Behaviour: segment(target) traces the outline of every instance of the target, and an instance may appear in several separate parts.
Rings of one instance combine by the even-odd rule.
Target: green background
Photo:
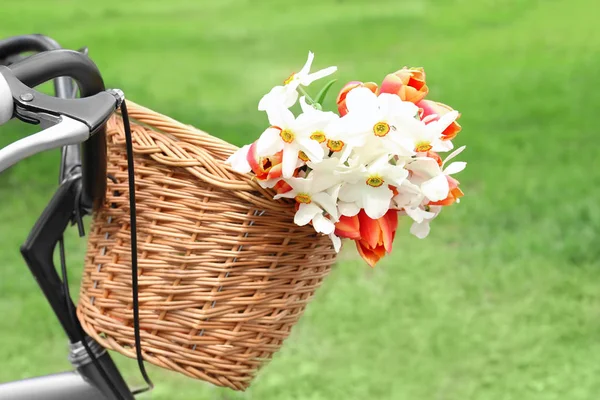
[[[466,194],[461,204],[445,210],[433,224],[430,237],[422,241],[408,235],[409,222],[401,221],[393,255],[371,270],[357,256],[350,243],[290,338],[246,393],[236,393],[151,367],[150,372],[157,385],[152,399],[421,399],[430,400],[499,399],[595,399],[600,397],[600,207],[599,135],[600,77],[600,3],[596,0],[405,0],[201,1],[28,1],[3,3],[0,8],[0,37],[37,32],[51,36],[70,49],[88,46],[109,87],[121,87],[130,99],[240,145],[257,138],[267,121],[255,108],[260,96],[303,65],[308,49],[316,53],[315,67],[339,66],[339,85],[350,80],[377,81],[405,65],[426,67],[431,97],[461,110],[463,130],[454,143],[468,146],[461,158],[470,164],[458,177]],[[68,369],[65,338],[17,250],[57,185],[58,152],[49,152],[24,161],[0,176],[0,317],[0,382]],[[67,242],[73,290],[77,290],[85,244],[71,228]],[[0,129],[0,140],[3,145],[35,129],[14,122]],[[134,361],[117,357],[130,383],[142,383]]]

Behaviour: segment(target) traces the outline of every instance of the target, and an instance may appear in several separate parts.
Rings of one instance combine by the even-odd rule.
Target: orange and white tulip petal
[[[351,217],[345,216],[341,216],[335,224],[335,234],[339,236],[339,237],[357,240],[361,238],[360,228],[360,224],[359,220],[358,215],[355,215]]]
[[[253,170],[247,160],[248,152],[251,145],[245,145],[230,156],[226,161],[227,164],[230,164],[235,171],[241,173],[248,173]]]
[[[399,96],[401,100],[416,103],[420,102],[428,93],[428,89],[425,78],[425,72],[423,68],[408,68],[406,67],[386,76],[380,87],[379,92],[393,94]]]
[[[374,267],[380,259],[385,256],[385,250],[383,246],[378,246],[374,248],[369,247],[362,241],[356,241],[356,244],[359,255],[367,262],[369,266]]]

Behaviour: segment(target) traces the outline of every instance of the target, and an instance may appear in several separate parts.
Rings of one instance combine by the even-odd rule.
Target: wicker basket
[[[261,189],[250,176],[235,173],[223,161],[236,150],[234,146],[201,131],[129,102],[134,144],[138,222],[140,327],[143,358],[150,363],[219,385],[242,391],[247,388],[259,367],[277,351],[335,261],[335,253],[327,237],[316,235],[311,227],[298,227],[293,223],[294,207],[290,202],[272,200],[272,193]],[[115,115],[107,126],[108,166],[109,179],[105,207],[95,214],[91,228],[78,308],[78,315],[86,332],[105,347],[135,359],[131,282],[129,216],[126,150],[122,119]]]

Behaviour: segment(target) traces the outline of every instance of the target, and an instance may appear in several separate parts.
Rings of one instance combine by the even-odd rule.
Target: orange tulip
[[[409,101],[415,103],[415,104],[421,101],[428,94],[428,87],[425,80],[425,72],[423,68],[409,68],[405,67],[392,74],[388,74],[383,81],[379,92],[382,93],[396,94],[404,101]]]
[[[256,153],[256,142],[250,146],[247,156],[247,160],[253,172],[258,180],[267,180],[281,178],[282,174],[282,151],[272,156],[266,157],[258,157]]]
[[[452,108],[445,104],[428,100],[422,100],[416,104],[421,110],[421,119],[426,123],[439,120],[444,115],[453,110]],[[446,128],[442,134],[445,140],[451,140],[457,136],[461,129],[459,122],[454,121],[451,125]]]
[[[335,234],[341,237],[355,240],[358,252],[365,261],[372,267],[387,253],[391,252],[394,238],[398,223],[398,210],[390,210],[382,217],[376,220],[369,218],[365,212],[361,210],[358,215],[351,217],[342,216],[336,226]]]
[[[288,192],[292,190],[293,188],[286,182],[282,179],[275,184],[273,188],[279,194],[283,194]]]
[[[340,237],[345,238],[356,240],[360,240],[361,237],[360,232],[360,223],[357,215],[351,217],[341,216],[339,221],[335,225],[335,234]]]
[[[373,82],[369,82],[365,83],[358,81],[351,81],[344,86],[340,91],[337,98],[336,102],[338,106],[338,109],[340,116],[346,115],[348,111],[346,105],[346,97],[348,93],[353,89],[359,87],[365,87],[369,89],[374,93],[378,92],[377,91],[377,84]]]
[[[450,189],[448,195],[445,199],[438,201],[434,202],[430,202],[429,205],[442,206],[446,206],[451,205],[459,199],[465,195],[459,187],[458,188],[459,182],[457,180],[448,175],[446,175],[449,185]]]

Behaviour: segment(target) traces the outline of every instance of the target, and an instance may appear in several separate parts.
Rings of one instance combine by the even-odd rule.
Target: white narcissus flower
[[[353,148],[344,145],[349,141],[352,143],[353,138],[347,137],[346,131],[340,131],[339,124],[340,119],[338,115],[329,111],[327,112],[317,109],[311,105],[307,104],[305,96],[302,96],[299,101],[303,113],[309,115],[311,119],[318,120],[321,122],[321,129],[314,130],[309,137],[321,144],[326,154],[332,153],[335,154],[344,161],[348,157],[339,157],[344,149],[344,155]]]
[[[419,207],[423,201],[424,197],[421,190],[419,186],[412,183],[409,178],[403,182],[400,186],[396,188],[398,193],[393,197],[393,202],[399,210],[403,209]]]
[[[289,76],[284,82],[284,86],[276,86],[260,100],[258,107],[258,111],[265,111],[270,108],[273,104],[282,105],[286,108],[289,108],[295,104],[298,98],[298,92],[297,90],[300,85],[307,86],[317,80],[332,74],[338,69],[334,65],[310,74],[310,70],[314,57],[314,53],[309,52],[307,61],[300,71]]]
[[[371,163],[364,169],[355,173],[344,175],[346,181],[341,188],[339,194],[339,198],[342,202],[351,203],[355,203],[356,206],[352,208],[347,205],[340,211],[348,212],[348,208],[353,212],[357,208],[363,208],[368,216],[373,219],[381,218],[389,209],[394,193],[388,186],[391,185],[398,187],[405,181],[409,173],[404,167],[404,163],[401,162],[396,165],[389,164],[390,156],[386,154],[380,157]]]
[[[454,110],[444,115],[438,120],[426,123],[418,119],[411,120],[407,119],[402,121],[402,125],[398,126],[400,132],[411,141],[415,152],[420,153],[425,153],[429,151],[440,152],[446,152],[452,150],[454,144],[449,140],[445,140],[442,134],[460,115],[458,111]]]
[[[328,158],[324,158],[322,162],[316,163],[308,162],[307,165],[311,169],[310,176],[317,180],[323,180],[336,185],[337,191],[332,193],[336,201],[341,215],[353,216],[359,213],[360,209],[354,202],[346,202],[339,200],[339,191],[344,184],[349,181],[353,183],[359,179],[356,174],[364,171],[365,167],[357,163],[357,158],[352,158],[345,162],[335,156]],[[337,184],[343,182],[341,186]]]
[[[308,160],[315,162],[322,161],[324,154],[324,150],[318,142],[309,138],[313,132],[322,128],[324,121],[320,115],[310,114],[304,113],[295,118],[291,111],[282,107],[275,107],[268,110],[269,121],[272,126],[263,132],[257,143],[257,156],[266,156],[275,154],[280,151],[283,151],[282,168],[282,177],[287,178],[292,177],[296,168],[299,157]]]
[[[407,129],[424,129],[424,124],[416,119],[418,108],[414,103],[402,101],[397,95],[384,93],[378,96],[366,87],[357,87],[349,92],[346,97],[347,114],[340,119],[342,129],[350,133],[364,135],[364,142],[378,145],[380,152],[390,153],[401,156],[411,156],[415,154],[414,143],[406,134]]]
[[[418,157],[411,162],[407,164],[406,168],[413,172],[409,181],[420,186],[423,195],[430,201],[441,201],[447,197],[450,189],[447,176],[457,173],[463,170],[466,166],[466,162],[453,162],[444,169],[445,163],[459,154],[464,150],[465,146],[463,146],[447,157],[441,168],[435,159],[428,157]]]
[[[446,152],[452,150],[453,146],[452,142],[449,140],[444,140],[442,133],[461,115],[457,110],[452,110],[437,120],[426,124],[423,131],[413,137],[417,151],[424,152],[431,150],[437,152]]]
[[[297,225],[304,226],[312,221],[314,229],[318,232],[326,234],[330,234],[334,232],[335,228],[334,221],[338,221],[338,213],[336,204],[337,188],[327,191],[325,190],[330,188],[331,184],[323,180],[317,180],[313,179],[309,176],[308,178],[289,178],[284,181],[290,185],[292,189],[288,192],[276,195],[273,199],[286,198],[292,198],[300,205],[295,215],[294,221]],[[328,213],[329,218],[323,214]]]

